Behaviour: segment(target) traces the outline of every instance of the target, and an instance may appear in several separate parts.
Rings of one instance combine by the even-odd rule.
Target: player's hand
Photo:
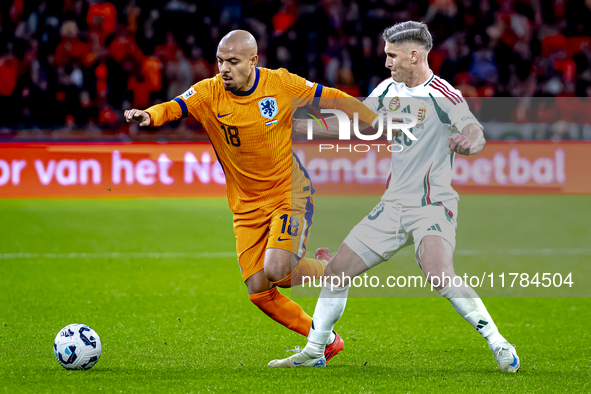
[[[124,114],[126,122],[136,121],[140,122],[139,126],[149,126],[150,124],[150,116],[147,112],[140,110],[135,109],[125,110]]]
[[[450,152],[454,152],[462,155],[466,155],[466,156],[470,155],[471,143],[464,135],[460,133],[456,133],[448,138]]]

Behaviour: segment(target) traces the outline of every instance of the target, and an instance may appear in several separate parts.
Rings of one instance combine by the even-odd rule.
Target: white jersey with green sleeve
[[[375,112],[385,114],[389,112],[396,114],[411,113],[417,117],[417,125],[409,130],[418,140],[412,140],[404,134],[394,139],[391,144],[402,146],[402,152],[399,147],[392,147],[392,161],[386,190],[382,197],[382,201],[391,201],[409,207],[425,206],[452,199],[459,200],[458,195],[451,185],[454,154],[449,151],[448,137],[461,130],[472,122],[482,129],[482,126],[473,115],[461,93],[444,80],[436,76],[431,71],[431,76],[423,83],[413,88],[409,88],[403,83],[398,83],[389,78],[380,83],[363,103]]]

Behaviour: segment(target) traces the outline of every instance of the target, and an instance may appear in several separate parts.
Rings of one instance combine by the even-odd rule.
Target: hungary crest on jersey
[[[393,98],[392,98],[389,104],[389,110],[392,111],[397,111],[400,107],[400,100],[398,96],[397,96]]]
[[[425,119],[426,111],[426,107],[424,103],[422,103],[419,109],[417,118],[417,122],[420,123],[424,121]]]
[[[422,103],[419,109],[417,117],[417,126],[416,124],[415,128],[424,128],[424,124],[421,123],[424,122],[426,113],[426,107],[424,103]]]

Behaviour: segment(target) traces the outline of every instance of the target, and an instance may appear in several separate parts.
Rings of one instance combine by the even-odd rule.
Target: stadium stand
[[[188,120],[168,131],[138,131],[123,124],[121,111],[134,107],[142,108],[178,96],[191,84],[216,74],[215,54],[216,44],[225,33],[236,28],[248,29],[258,38],[260,58],[259,66],[272,68],[283,67],[310,80],[337,87],[355,96],[365,96],[390,73],[384,66],[382,30],[396,22],[410,19],[427,21],[434,38],[430,61],[433,71],[454,84],[467,98],[552,97],[531,102],[518,101],[504,120],[518,123],[530,121],[548,123],[565,118],[578,123],[591,123],[588,99],[558,100],[563,97],[591,97],[591,2],[582,0],[423,0],[419,1],[281,0],[194,2],[179,0],[158,1],[46,0],[7,0],[0,3],[0,104],[4,114],[0,119],[0,138],[32,138],[41,137],[64,138],[77,131],[86,137],[110,135],[134,139],[155,134],[162,139],[205,139],[198,123]],[[548,131],[549,138],[561,133]]]

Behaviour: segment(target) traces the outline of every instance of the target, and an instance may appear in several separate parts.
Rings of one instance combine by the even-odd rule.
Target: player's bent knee
[[[267,278],[271,282],[278,282],[287,277],[290,273],[292,269],[292,261],[295,256],[290,252],[278,249],[268,249],[265,255],[264,268],[264,272]]]
[[[273,284],[267,279],[263,270],[261,270],[249,277],[245,282],[245,284],[248,290],[249,296],[255,294],[264,292],[269,290],[273,288]]]
[[[347,245],[344,242],[337,253],[327,265],[324,271],[324,277],[337,277],[341,280],[341,284],[344,280],[345,286],[349,281],[348,277],[351,279],[367,270],[368,268],[367,264]]]
[[[289,264],[272,263],[265,266],[264,271],[267,279],[271,282],[278,282],[285,278],[291,272],[291,268]]]
[[[325,277],[338,276],[338,274],[333,268],[334,265],[331,265],[330,263],[325,267],[324,274]]]

